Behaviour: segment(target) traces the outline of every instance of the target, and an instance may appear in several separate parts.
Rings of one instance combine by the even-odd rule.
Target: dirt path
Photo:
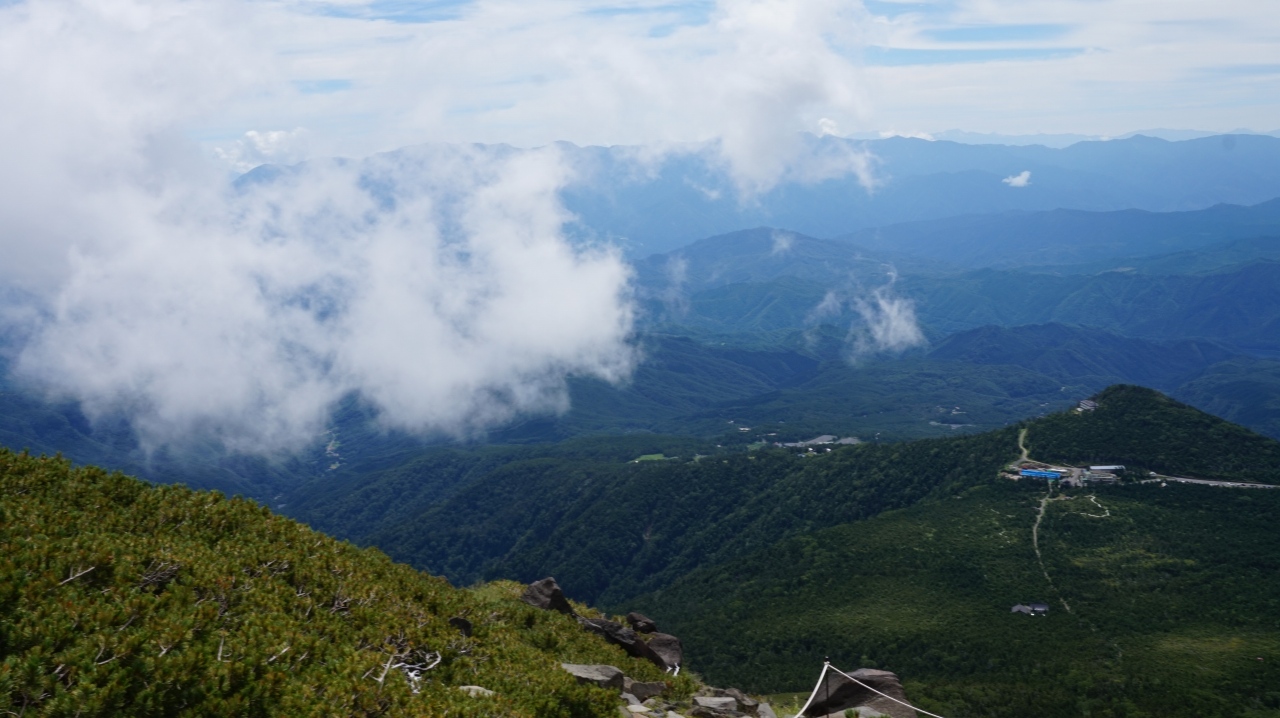
[[[1060,601],[1065,610],[1070,614],[1072,610],[1059,591],[1047,572],[1038,543],[1038,530],[1045,513],[1049,501],[1054,500],[1052,496],[1053,491],[1051,486],[1040,503],[1036,520],[1033,526],[1033,547],[1038,563],[1047,582]]]
[[[1025,440],[1029,429],[1025,427],[1020,430],[1018,437],[1018,445],[1021,452],[1021,455],[1018,461],[1021,462],[1029,461],[1029,451],[1025,444]]]

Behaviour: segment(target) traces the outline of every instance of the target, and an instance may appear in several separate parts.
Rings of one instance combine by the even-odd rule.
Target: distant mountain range
[[[1102,211],[1136,209],[1162,212],[1196,210],[1222,204],[1252,205],[1280,196],[1280,138],[1263,135],[1221,135],[1174,142],[1142,136],[1118,140],[1080,142],[1061,149],[1042,146],[976,145],[898,137],[875,140],[804,136],[807,156],[814,162],[846,162],[850,154],[867,154],[875,183],[864,187],[854,175],[818,182],[785,181],[758,196],[743,197],[725,167],[703,148],[686,148],[638,164],[638,148],[558,145],[579,179],[562,192],[567,208],[578,217],[572,231],[593,241],[602,238],[617,242],[632,258],[667,252],[701,238],[761,225],[781,227],[816,237],[833,237],[884,225],[975,214],[1063,209]],[[408,147],[353,163],[367,174],[367,188],[392,200],[397,183],[415,183],[423,165],[433,161],[434,147]],[[240,178],[236,185],[246,192],[300,169],[263,164]],[[474,147],[476,151],[502,157],[521,150],[499,145]]]

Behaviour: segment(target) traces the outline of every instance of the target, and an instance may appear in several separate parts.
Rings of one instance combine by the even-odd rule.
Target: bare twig
[[[91,572],[96,569],[96,566],[92,566],[76,573],[74,569],[71,570],[72,575],[62,581],[58,584],[59,586],[64,585],[74,580]]]
[[[268,664],[272,663],[279,658],[289,651],[291,647],[290,645],[286,645],[283,649],[276,654],[271,657],[267,662]]]

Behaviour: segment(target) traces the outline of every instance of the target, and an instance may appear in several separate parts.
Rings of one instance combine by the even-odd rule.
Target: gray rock
[[[685,718],[685,716],[673,711],[667,711],[665,718]]]
[[[734,698],[730,696],[696,696],[692,699],[697,705],[715,710],[726,711],[737,711],[739,708],[738,701]]]
[[[769,703],[760,703],[756,708],[756,715],[760,718],[777,718],[777,716]]]
[[[575,613],[554,578],[549,577],[529,584],[521,598],[523,602],[541,609],[551,610],[571,615]]]
[[[479,686],[471,685],[464,686],[459,686],[458,690],[468,693],[472,697],[487,697],[495,695],[494,691]]]
[[[658,631],[655,622],[643,615],[635,612],[627,613],[626,619],[631,628],[640,633],[654,633]]]
[[[849,709],[866,708],[894,718],[917,718],[916,712],[910,708],[880,695],[834,671],[829,671],[816,690],[823,698],[810,704],[804,715],[812,717],[838,714]],[[904,702],[908,701],[897,676],[891,672],[869,669],[861,669],[849,675],[876,690]]]
[[[626,690],[624,681],[624,688],[621,697],[628,705],[640,705],[641,701],[638,697]]]
[[[683,661],[683,650],[680,640],[674,636],[662,633],[655,633],[647,644],[649,658],[662,669],[667,670],[682,665]]]
[[[639,700],[643,702],[662,694],[666,689],[666,684],[661,682],[637,682],[628,677],[624,679],[624,691],[635,695]]]
[[[638,637],[635,631],[616,622],[605,619],[579,618],[579,622],[582,627],[605,638],[608,642],[621,647],[631,656],[653,659],[644,641]]]
[[[718,692],[719,695],[728,696],[733,698],[738,702],[740,709],[748,711],[754,711],[759,703],[755,700],[751,698],[741,691],[735,688],[724,689]]]
[[[625,708],[629,711],[634,714],[648,714],[651,712],[649,708],[643,705],[637,704],[635,705],[629,705]]]
[[[688,711],[689,718],[736,718],[746,715],[738,711],[719,709],[700,705],[696,705]]]
[[[580,683],[588,683],[607,688],[618,690],[622,690],[623,686],[624,675],[621,670],[613,666],[596,664],[592,665],[586,664],[577,664],[561,663],[563,669],[575,676]]]

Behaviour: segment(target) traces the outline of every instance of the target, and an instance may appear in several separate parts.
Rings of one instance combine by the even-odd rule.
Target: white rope
[[[879,695],[933,718],[943,718],[942,716],[929,712],[881,692],[857,679],[832,666],[829,666],[834,670],[847,678]]]
[[[802,718],[805,714],[805,712],[813,701],[818,691],[822,686],[826,675],[827,670],[831,667],[829,662],[824,662],[824,666],[817,683],[807,702],[805,704],[796,715],[796,718]]]

